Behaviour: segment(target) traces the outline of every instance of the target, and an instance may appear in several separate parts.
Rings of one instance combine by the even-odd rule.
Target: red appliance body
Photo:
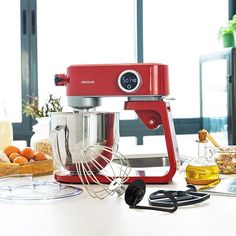
[[[163,128],[169,160],[169,171],[163,176],[129,176],[127,183],[129,183],[136,179],[141,179],[148,183],[156,184],[157,183],[167,183],[171,181],[176,171],[176,161],[178,158],[178,149],[173,121],[169,104],[162,98],[169,95],[168,65],[159,64],[139,64],[114,64],[92,65],[72,65],[67,68],[67,75],[63,74],[57,74],[55,77],[55,84],[58,86],[66,86],[67,90],[66,95],[69,97],[85,97],[126,96],[129,98],[124,107],[125,110],[134,110],[147,129],[155,130],[161,125]],[[82,183],[79,176],[67,174],[59,171],[55,175],[56,180],[60,182],[73,183]],[[97,175],[98,179],[103,182],[107,179],[102,176]]]
[[[68,67],[67,71],[67,75],[62,74],[55,76],[63,78],[62,80],[56,84],[57,86],[61,85],[67,87],[67,96],[87,96],[85,97],[94,96],[98,97],[109,96],[127,96],[127,92],[121,90],[118,83],[118,79],[120,74],[125,71],[133,71],[137,73],[141,79],[139,88],[129,95],[136,96],[153,96],[157,95],[162,96],[167,96],[169,93],[168,66],[160,64],[120,64],[115,65],[111,64],[112,65],[73,65]]]

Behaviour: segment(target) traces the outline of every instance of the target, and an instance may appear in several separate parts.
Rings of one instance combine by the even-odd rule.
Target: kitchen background
[[[180,152],[187,155],[193,154],[193,149],[189,150],[190,144],[193,145],[196,138],[196,134],[201,127],[200,86],[199,60],[202,55],[222,50],[222,42],[217,39],[219,29],[233,14],[236,8],[234,1],[215,0],[145,0],[86,0],[13,0],[0,2],[0,20],[1,36],[0,53],[2,83],[0,87],[0,99],[7,102],[8,113],[13,123],[15,140],[25,140],[29,142],[32,132],[34,121],[22,114],[22,102],[28,99],[28,96],[38,96],[42,104],[50,93],[62,97],[66,110],[65,89],[54,86],[54,73],[66,73],[67,66],[74,64],[155,62],[168,64],[170,77],[170,95],[176,100],[170,101],[172,109]],[[121,150],[125,152],[132,152],[137,142],[145,145],[140,147],[141,151],[162,152],[164,145],[163,137],[157,132],[147,132],[135,119],[134,112],[121,112],[121,127],[126,127],[121,133],[123,137],[120,144]],[[116,98],[106,98],[101,109],[113,111],[115,110],[122,111],[124,99]],[[223,145],[228,141],[220,137],[222,133],[217,138]],[[214,76],[218,73],[211,70],[212,82],[214,84]],[[129,139],[129,147],[126,146]]]

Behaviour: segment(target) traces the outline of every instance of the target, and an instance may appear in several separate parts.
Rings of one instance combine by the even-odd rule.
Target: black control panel
[[[123,71],[119,76],[118,80],[118,84],[121,90],[122,90],[129,93],[132,92],[136,91],[139,87],[140,86],[141,78],[139,74],[135,71],[131,70],[125,70],[127,71]]]

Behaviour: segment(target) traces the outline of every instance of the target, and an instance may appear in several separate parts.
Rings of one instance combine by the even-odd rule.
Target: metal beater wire
[[[91,148],[91,146],[88,147],[85,147],[81,152],[78,157],[79,157],[77,163],[76,161],[76,166],[78,174],[79,178],[80,176],[81,181],[86,189],[86,191],[91,195],[89,196],[96,197],[102,199],[106,197],[107,195],[108,194],[100,194],[105,192],[103,191],[105,190],[95,191],[90,183],[91,179],[94,185],[94,183],[100,185],[101,185],[100,181],[97,178],[94,173],[91,169],[87,163],[87,161],[85,158],[84,152],[85,154],[87,150],[88,152],[88,148]]]
[[[91,145],[82,149],[82,151],[78,154],[77,158],[76,167],[78,175],[80,178],[82,183],[86,189],[89,194],[93,197],[102,199],[109,195],[112,195],[116,192],[112,189],[110,189],[110,185],[108,184],[101,183],[97,177],[98,176],[106,178],[109,182],[114,184],[123,185],[127,180],[131,169],[127,160],[124,155],[113,149],[106,146],[96,145]],[[116,169],[112,166],[111,159],[110,159],[101,154],[104,151],[108,152],[114,156],[119,160],[119,164],[115,164],[118,171],[118,176],[115,170]],[[94,155],[100,157],[106,163],[105,167],[98,162],[97,160],[92,158]],[[95,184],[99,185],[100,189],[101,190],[95,189],[94,183]],[[91,157],[88,162],[88,156]],[[91,164],[92,166],[95,169],[91,169]],[[101,150],[101,152],[98,151]]]

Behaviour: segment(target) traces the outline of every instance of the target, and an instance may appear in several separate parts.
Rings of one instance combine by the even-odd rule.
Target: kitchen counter
[[[209,200],[196,205],[181,207],[174,213],[168,213],[157,211],[130,209],[124,200],[124,196],[118,197],[115,194],[102,200],[91,198],[85,190],[81,195],[61,200],[37,203],[15,203],[11,201],[0,201],[0,213],[1,235],[10,236],[46,236],[50,235],[57,236],[76,236],[80,235],[85,236],[106,236],[155,235],[166,236],[182,235],[201,236],[220,235],[234,235],[234,229],[236,210],[236,197],[216,196],[212,195]],[[140,204],[146,205],[148,194],[159,189],[185,189],[186,184],[183,176],[177,172],[171,183],[167,185],[148,185],[146,193],[144,198]]]

